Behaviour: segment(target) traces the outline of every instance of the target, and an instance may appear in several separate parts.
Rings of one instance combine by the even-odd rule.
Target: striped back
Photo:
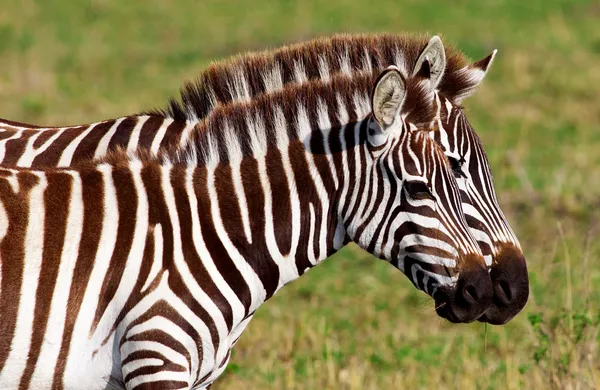
[[[0,120],[0,163],[6,166],[29,167],[65,167],[75,163],[105,156],[108,151],[122,149],[129,151],[145,148],[155,153],[171,144],[185,144],[189,135],[196,123],[189,123],[175,120],[161,116],[151,115],[134,115],[90,124],[60,127],[41,127],[4,120]]]

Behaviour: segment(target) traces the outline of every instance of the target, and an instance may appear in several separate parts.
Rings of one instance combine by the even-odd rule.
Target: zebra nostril
[[[494,300],[496,303],[496,305],[503,306],[507,306],[511,303],[513,296],[513,291],[511,288],[510,283],[506,280],[496,280],[494,284]]]
[[[500,282],[500,288],[503,292],[509,302],[512,301],[512,290],[508,281],[504,280],[503,280],[501,281]]]
[[[463,289],[463,297],[466,301],[468,303],[471,305],[477,303],[478,299],[478,294],[476,289],[473,285],[469,285]]]

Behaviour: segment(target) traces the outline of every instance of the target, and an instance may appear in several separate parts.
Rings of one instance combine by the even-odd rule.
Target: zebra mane
[[[421,52],[428,42],[429,37],[403,34],[362,34],[358,35],[342,34],[295,44],[268,51],[247,53],[214,63],[204,70],[195,81],[186,83],[180,93],[181,102],[171,99],[166,108],[150,111],[149,113],[179,120],[198,121],[206,117],[215,107],[234,101],[248,101],[258,95],[280,90],[289,85],[319,79],[327,82],[335,73],[340,72],[350,76],[365,71],[370,73],[380,71],[390,65],[396,65],[405,76],[410,75]],[[464,71],[468,62],[464,54],[449,46],[445,46],[447,65],[443,79],[437,90],[451,100],[474,87],[474,82]]]
[[[379,73],[364,73],[352,77],[342,74],[332,77],[328,82],[317,80],[301,84],[295,84],[285,89],[273,93],[260,95],[250,101],[218,106],[196,128],[190,137],[186,146],[167,151],[160,155],[161,159],[174,163],[181,163],[199,165],[208,165],[227,162],[255,152],[257,142],[263,150],[278,145],[282,138],[280,132],[284,126],[287,131],[285,142],[305,141],[307,136],[314,130],[319,128],[319,122],[324,115],[332,128],[361,121],[371,113],[371,94]],[[403,107],[403,113],[406,117],[406,121],[415,125],[428,124],[436,115],[433,105],[433,96],[428,79],[419,75],[406,79],[406,96]],[[342,124],[340,117],[345,119]],[[300,120],[303,115],[306,120]]]

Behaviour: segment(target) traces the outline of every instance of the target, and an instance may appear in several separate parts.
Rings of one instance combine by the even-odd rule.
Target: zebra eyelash
[[[421,181],[408,180],[403,183],[403,188],[410,197],[414,200],[436,200],[426,183]]]

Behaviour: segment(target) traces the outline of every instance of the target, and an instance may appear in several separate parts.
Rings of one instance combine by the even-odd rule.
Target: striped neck
[[[348,242],[344,226],[344,217],[356,212],[360,175],[373,170],[367,166],[366,136],[368,104],[366,100],[352,111],[322,105],[316,115],[308,114],[309,108],[298,108],[299,114],[292,120],[276,109],[272,122],[268,125],[256,117],[246,122],[250,154],[246,154],[239,138],[232,135],[231,127],[223,129],[230,135],[225,135],[226,151],[213,148],[208,138],[209,147],[199,154],[196,148],[185,150],[178,155],[184,166],[200,164],[199,170],[205,176],[207,193],[198,197],[200,203],[205,195],[212,201],[210,210],[219,239],[228,244],[227,254],[237,253],[248,262],[257,275],[256,291],[251,294],[261,298],[251,305],[254,309],[284,285],[300,276],[307,270],[333,254]],[[260,138],[266,131],[275,135],[275,142],[267,142]],[[289,133],[297,135],[294,140]]]

